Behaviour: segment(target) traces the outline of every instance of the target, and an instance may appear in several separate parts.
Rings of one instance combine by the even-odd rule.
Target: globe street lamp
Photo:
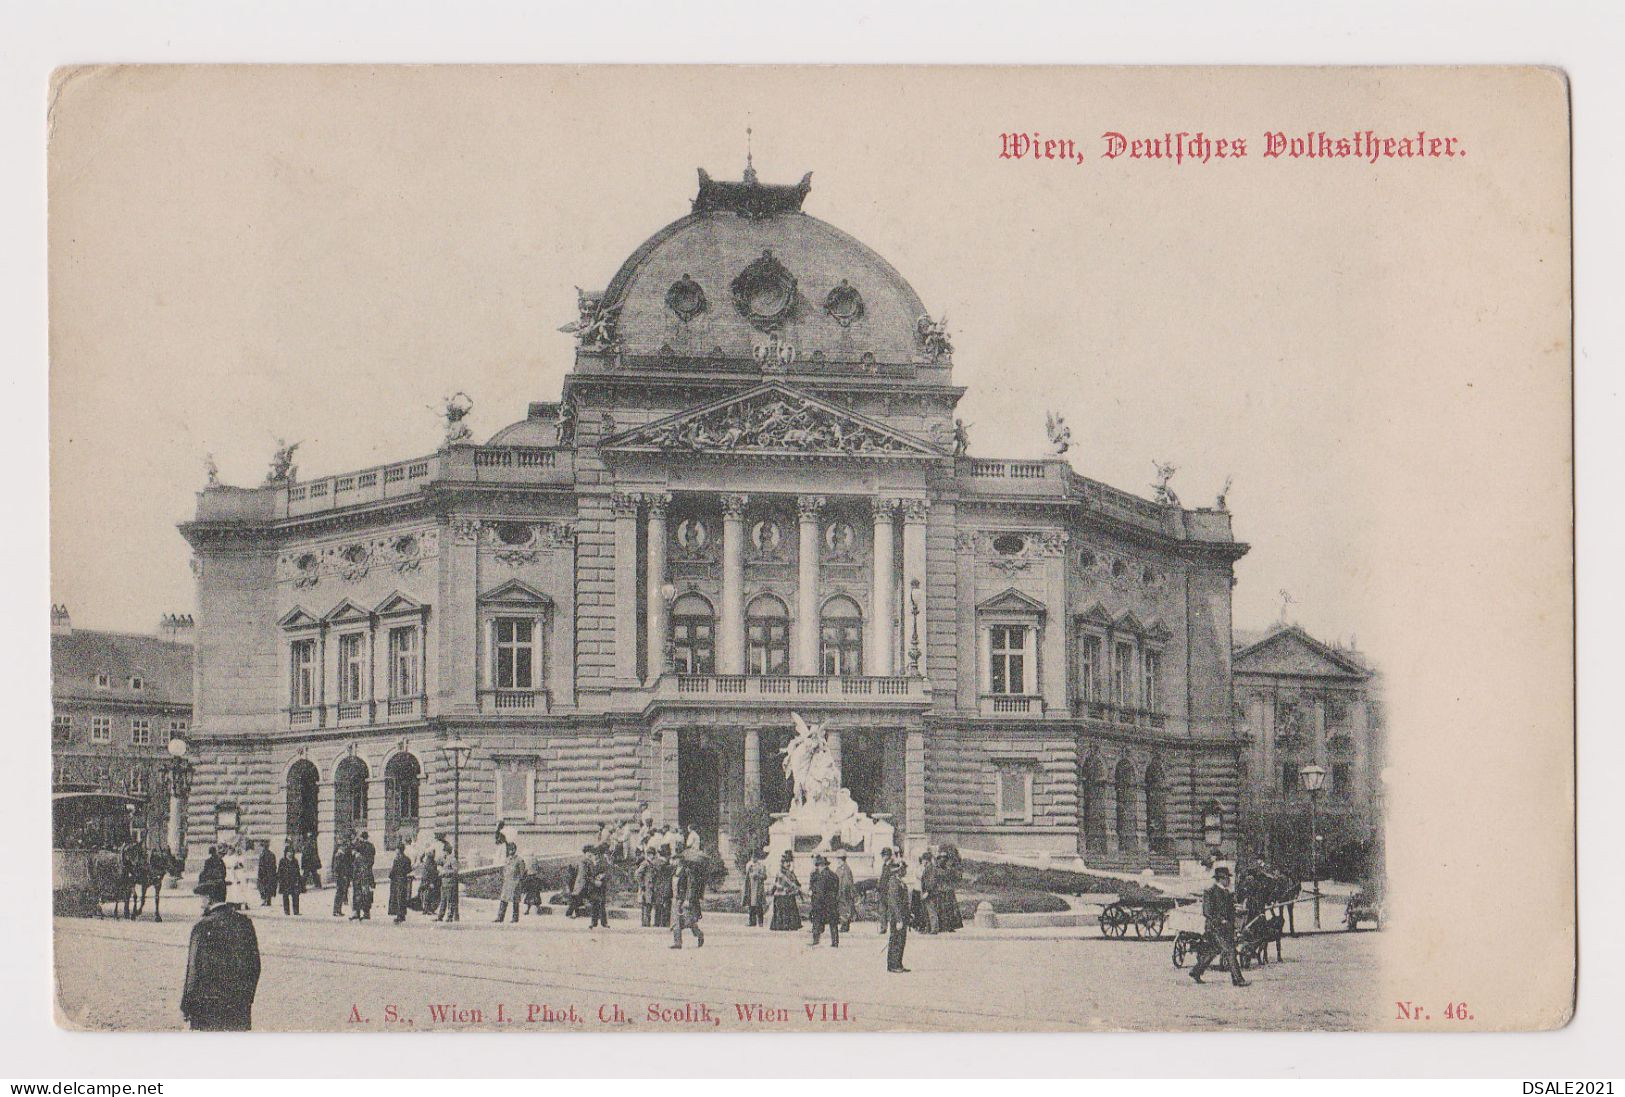
[[[460,921],[460,878],[462,867],[460,848],[460,779],[461,769],[468,764],[473,749],[473,745],[456,736],[441,745],[444,758],[452,765],[454,773],[453,868],[450,884],[451,890],[447,916],[448,921]]]
[[[1324,784],[1327,772],[1324,767],[1311,764],[1301,768],[1299,772],[1300,784],[1303,790],[1308,793],[1310,802],[1310,865],[1312,878],[1314,923],[1316,929],[1321,928],[1320,913],[1320,892],[1318,866],[1318,852],[1317,797]]]
[[[167,763],[170,796],[167,838],[170,853],[180,858],[181,836],[182,800],[189,795],[193,765],[186,757],[188,748],[184,738],[176,736],[170,739],[167,745],[167,751],[170,757]]]

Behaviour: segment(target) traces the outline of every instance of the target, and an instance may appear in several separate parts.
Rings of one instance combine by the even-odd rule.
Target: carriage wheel
[[[1173,963],[1176,968],[1183,968],[1188,954],[1186,939],[1181,935],[1176,937],[1173,948],[1172,957]]]
[[[1125,935],[1127,929],[1128,913],[1115,905],[1105,909],[1100,916],[1100,926],[1103,936],[1120,938]]]
[[[1162,937],[1167,915],[1153,915],[1146,925],[1150,938],[1154,940]]]

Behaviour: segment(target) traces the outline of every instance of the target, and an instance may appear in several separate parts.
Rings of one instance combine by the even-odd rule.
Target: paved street
[[[469,901],[462,925],[448,928],[416,916],[400,927],[384,919],[361,925],[330,916],[331,891],[311,893],[303,918],[254,908],[264,968],[254,1011],[255,1028],[270,1030],[494,1029],[599,1031],[624,1026],[634,1031],[977,1030],[1349,1029],[1369,1016],[1363,983],[1376,966],[1376,934],[1331,934],[1285,942],[1286,962],[1248,973],[1253,986],[1233,989],[1220,971],[1198,987],[1170,964],[1171,942],[1105,941],[1091,930],[973,930],[937,937],[910,934],[904,976],[884,972],[884,940],[873,923],[859,923],[838,950],[808,948],[808,935],[749,929],[738,916],[706,915],[707,947],[671,951],[669,934],[620,919],[606,932],[555,914],[494,926],[494,904]],[[92,1028],[170,1030],[184,1027],[177,1008],[196,901],[187,895],[167,904],[165,923],[57,919],[56,959],[64,1023]],[[763,1021],[740,1020],[742,1006],[771,1010]],[[474,1012],[434,1016],[434,1005]]]

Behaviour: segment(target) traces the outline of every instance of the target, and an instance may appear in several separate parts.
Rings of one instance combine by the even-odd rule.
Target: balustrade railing
[[[670,690],[680,696],[771,697],[900,698],[917,700],[924,698],[924,680],[919,678],[866,676],[734,675],[706,675],[676,674],[669,679],[675,684]]]

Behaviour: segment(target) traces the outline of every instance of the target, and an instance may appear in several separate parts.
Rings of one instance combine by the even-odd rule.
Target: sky
[[[1450,490],[1506,456],[1488,436],[1439,446],[1438,423],[1517,396],[1519,372],[1546,367],[1519,310],[1551,225],[1515,222],[1517,197],[1542,183],[1491,159],[1497,142],[1526,139],[1530,117],[1476,111],[1471,77],[1443,92],[1403,73],[1364,82],[1292,69],[1219,84],[1211,73],[1173,82],[1151,70],[958,69],[453,70],[413,68],[83,70],[60,87],[51,121],[52,601],[67,603],[78,626],[151,631],[161,613],[192,611],[189,550],[174,527],[191,513],[210,453],[227,483],[258,483],[279,437],[297,441],[304,479],[431,452],[439,442],[439,399],[465,390],[480,439],[524,415],[527,402],[557,398],[574,342],[555,328],[575,317],[575,287],[600,289],[639,242],[688,210],[698,167],[736,179],[749,126],[762,181],[788,183],[814,172],[806,210],[858,237],[892,262],[951,331],[973,456],[1027,457],[1045,452],[1044,414],[1060,413],[1073,429],[1072,465],[1082,474],[1149,496],[1155,459],[1179,466],[1172,485],[1187,505],[1210,505],[1228,477],[1236,537],[1253,546],[1235,568],[1234,623],[1260,629],[1288,614],[1323,639],[1379,646],[1407,628],[1403,583],[1434,590],[1430,568],[1498,529],[1452,519],[1473,493]],[[1393,130],[1459,131],[1472,159],[1371,164],[1264,160],[1264,131],[1300,132],[1341,120],[1357,92],[1368,119],[1400,118]],[[1250,140],[1251,157],[1202,163],[1100,158],[1104,132],[1154,138],[1181,130]],[[1003,132],[1072,137],[1084,163],[1001,160]]]

